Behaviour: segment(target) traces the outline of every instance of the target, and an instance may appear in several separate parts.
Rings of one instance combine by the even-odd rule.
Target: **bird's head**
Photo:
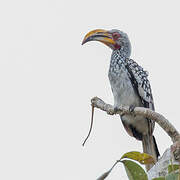
[[[90,41],[99,41],[103,43],[109,47],[113,50],[121,49],[128,50],[130,55],[131,47],[131,45],[128,37],[127,34],[119,30],[113,29],[108,31],[106,30],[101,29],[97,29],[92,31],[91,31],[85,35],[84,39],[83,40],[82,45]]]

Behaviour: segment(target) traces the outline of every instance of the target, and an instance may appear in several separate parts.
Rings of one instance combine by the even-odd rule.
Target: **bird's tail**
[[[154,136],[150,135],[143,135],[142,139],[143,151],[145,153],[149,154],[153,156],[155,160],[156,163],[158,159],[158,156],[160,156],[156,141]],[[153,164],[151,165],[146,165],[146,169],[149,170],[153,165]]]

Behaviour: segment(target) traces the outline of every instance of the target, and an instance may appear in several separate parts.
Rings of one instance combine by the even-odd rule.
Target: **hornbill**
[[[132,59],[130,59],[131,49],[131,44],[127,35],[127,34],[119,30],[114,29],[110,30],[97,29],[87,33],[83,40],[82,45],[90,41],[99,41],[103,43],[112,49],[112,53],[110,63],[109,71],[108,75],[112,90],[114,98],[114,109],[117,110],[119,105],[124,105],[129,106],[131,111],[136,107],[142,107],[149,108],[155,111],[151,87],[148,78],[148,73]],[[155,138],[154,139],[153,132],[155,123],[149,119],[143,117],[139,115],[133,115],[121,115],[122,123],[124,127],[129,135],[134,137],[138,140],[142,141],[143,148],[143,152],[150,154],[154,157],[155,161],[157,161],[159,154]],[[147,167],[148,170],[151,166]]]

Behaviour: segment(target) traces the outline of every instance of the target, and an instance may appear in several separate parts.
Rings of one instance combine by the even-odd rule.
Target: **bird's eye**
[[[112,34],[112,35],[114,39],[115,40],[116,40],[120,37],[122,36],[120,34],[115,32],[115,33]]]

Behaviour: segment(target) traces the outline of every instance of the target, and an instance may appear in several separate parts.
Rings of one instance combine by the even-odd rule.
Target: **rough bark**
[[[151,180],[154,178],[161,177],[159,176],[164,176],[168,174],[168,165],[172,164],[171,163],[175,164],[179,164],[179,162],[174,159],[173,156],[172,152],[170,148],[166,149],[162,156],[161,156],[156,164],[147,172],[148,175],[148,179]]]

